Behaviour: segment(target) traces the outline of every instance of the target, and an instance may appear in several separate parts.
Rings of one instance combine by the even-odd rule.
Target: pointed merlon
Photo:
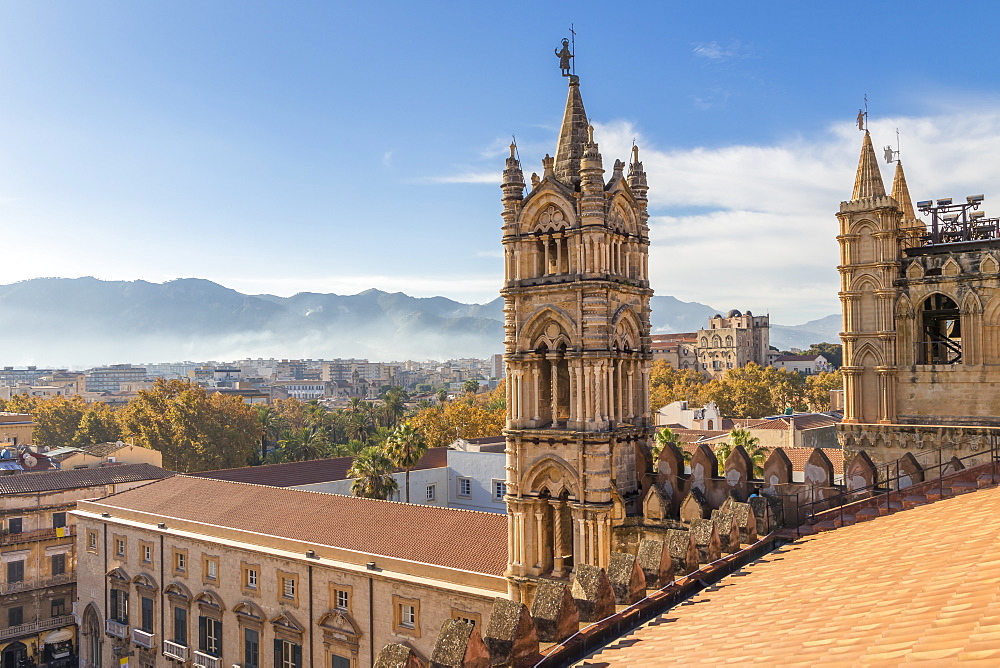
[[[871,141],[870,134],[866,131],[864,137],[853,193],[852,201],[856,201],[876,197],[881,197],[886,195],[884,184],[879,170],[877,158]]]
[[[895,171],[891,194],[893,199],[898,203],[902,212],[902,222],[904,227],[908,226],[916,221],[916,217],[911,198],[906,181],[901,161],[897,161]]]
[[[555,176],[567,184],[575,184],[580,182],[580,161],[583,155],[584,145],[588,140],[588,131],[589,123],[580,91],[579,81],[578,77],[570,77],[568,97],[559,137],[555,159]]]

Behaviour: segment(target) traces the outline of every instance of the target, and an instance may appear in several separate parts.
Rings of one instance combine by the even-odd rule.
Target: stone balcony
[[[70,525],[65,527],[40,529],[15,533],[8,533],[0,534],[0,546],[6,546],[21,543],[38,541],[56,538],[71,537],[76,535],[76,525]]]
[[[122,639],[128,639],[130,635],[129,630],[129,626],[112,619],[106,619],[105,628],[107,634]]]
[[[221,658],[210,655],[199,651],[195,651],[192,663],[197,668],[222,668],[222,663]]]
[[[153,648],[155,644],[156,636],[154,633],[147,632],[137,628],[133,628],[132,631],[132,642],[135,644],[148,649]]]
[[[163,640],[163,655],[168,658],[175,659],[179,661],[186,662],[189,656],[189,648],[182,644],[167,640]]]
[[[46,578],[35,578],[14,582],[4,583],[0,584],[0,595],[5,595],[9,594],[67,584],[71,584],[75,582],[75,574],[67,573]]]
[[[65,626],[70,626],[76,623],[74,616],[70,614],[35,621],[13,626],[0,630],[0,641],[4,641],[24,635],[32,634]]]

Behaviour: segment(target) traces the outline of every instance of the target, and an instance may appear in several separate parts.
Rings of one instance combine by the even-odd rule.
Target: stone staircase
[[[813,523],[803,524],[794,531],[799,535],[806,536],[851,525],[903,510],[907,510],[962,494],[973,492],[979,489],[1000,484],[1000,464],[987,463],[957,471],[938,478],[921,482],[900,490],[880,489],[867,498],[817,513]]]

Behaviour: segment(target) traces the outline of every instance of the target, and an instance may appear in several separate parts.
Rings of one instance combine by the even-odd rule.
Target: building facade
[[[502,179],[503,211],[505,350],[507,369],[507,500],[510,523],[508,578],[513,600],[527,599],[539,577],[566,577],[578,563],[606,567],[612,544],[611,515],[615,498],[633,509],[639,504],[642,477],[650,467],[648,444],[652,432],[648,393],[650,346],[646,177],[635,148],[627,176],[624,162],[617,160],[607,181],[602,159],[588,122],[577,77],[570,75],[568,97],[555,157],[544,157],[542,177],[533,174],[528,194],[513,144]]]
[[[494,598],[506,592],[506,516],[365,499],[186,476],[177,476],[135,491],[81,504],[76,514],[79,528],[79,613],[82,619],[82,657],[88,666],[111,666],[128,656],[130,667],[193,665],[208,668],[304,668],[308,667],[361,668],[373,665],[376,652],[389,642],[405,644],[427,659],[439,630],[446,619],[486,620]]]
[[[73,605],[76,598],[76,527],[71,514],[81,499],[98,498],[173,475],[159,468],[143,464],[115,468],[8,475],[0,478],[0,560],[3,564],[0,579],[0,666],[16,668],[21,666],[40,665],[56,668],[78,665],[77,625],[73,613]]]
[[[865,132],[852,200],[843,202],[838,213],[844,357],[845,413],[839,435],[847,456],[862,448],[878,461],[898,458],[909,452],[944,447],[950,454],[968,455],[987,447],[1000,425],[1000,239],[996,219],[987,219],[978,210],[984,197],[971,195],[964,204],[953,205],[951,198],[920,202],[921,209],[933,215],[930,228],[916,218],[901,162],[896,163],[892,193],[887,195],[869,134]]]
[[[730,369],[743,367],[752,362],[762,366],[768,366],[769,336],[769,316],[755,316],[749,311],[743,313],[734,309],[729,311],[725,318],[717,314],[709,319],[708,327],[697,332],[697,356],[698,368],[706,375],[712,378],[721,377]]]

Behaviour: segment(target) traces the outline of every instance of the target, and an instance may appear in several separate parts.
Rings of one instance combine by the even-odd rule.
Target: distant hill
[[[842,324],[842,316],[838,314],[834,314],[796,326],[771,325],[770,340],[772,345],[782,350],[787,350],[791,348],[807,349],[812,344],[825,342],[839,344],[840,340],[839,335]]]
[[[355,295],[300,293],[290,297],[247,295],[204,279],[178,279],[160,284],[143,281],[105,281],[87,277],[74,279],[40,278],[0,286],[0,364],[78,367],[117,362],[222,361],[248,357],[309,358],[366,357],[375,360],[438,359],[473,356],[484,357],[502,351],[502,300],[498,298],[485,304],[466,304],[442,297],[422,298],[370,289]],[[660,333],[698,330],[719,309],[669,296],[652,297],[652,331]],[[771,328],[774,345],[804,347],[823,340],[834,341],[831,318],[839,329],[839,315],[796,326]]]

